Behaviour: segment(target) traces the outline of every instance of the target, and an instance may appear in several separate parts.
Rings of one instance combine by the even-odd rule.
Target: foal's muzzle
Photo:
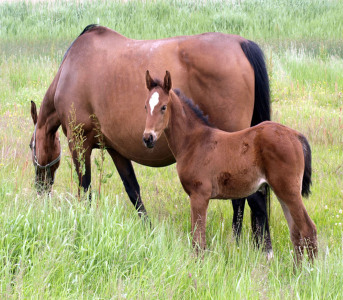
[[[143,142],[147,148],[153,148],[155,144],[156,140],[156,139],[152,133],[144,133],[143,136]]]

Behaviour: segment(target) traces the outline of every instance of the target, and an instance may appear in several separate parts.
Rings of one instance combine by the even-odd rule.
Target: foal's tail
[[[311,177],[312,173],[312,168],[311,163],[312,165],[311,149],[306,137],[301,134],[298,137],[301,143],[303,148],[304,160],[305,163],[304,172],[302,184],[302,190],[301,192],[303,197],[308,197],[311,192],[310,187],[312,183]]]

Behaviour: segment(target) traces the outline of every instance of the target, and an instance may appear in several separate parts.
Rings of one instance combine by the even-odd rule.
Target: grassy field
[[[40,3],[16,2],[0,2],[0,299],[37,298],[156,299],[343,299],[343,98],[343,1],[298,0],[292,1],[228,1],[200,0],[192,2],[183,0],[157,1],[137,1],[66,2],[50,1]],[[33,128],[30,112],[30,100],[35,100],[39,105],[68,47],[85,26],[92,23],[100,23],[132,38],[143,39],[216,31],[238,34],[258,42],[265,52],[271,83],[273,119],[303,132],[309,139],[313,153],[313,178],[312,195],[304,201],[310,215],[317,225],[319,242],[319,257],[312,266],[306,262],[294,273],[292,263],[292,249],[287,225],[278,202],[272,197],[271,231],[275,257],[270,263],[252,245],[248,208],[244,219],[243,238],[239,246],[233,241],[231,228],[232,210],[229,201],[212,201],[208,212],[207,241],[208,248],[202,260],[196,259],[191,246],[189,201],[180,184],[174,166],[158,169],[134,165],[140,185],[143,199],[154,226],[152,230],[142,224],[124,191],[123,186],[109,157],[105,158],[104,176],[109,178],[101,184],[101,198],[96,194],[101,176],[93,162],[92,179],[95,206],[78,201],[75,175],[71,178],[70,158],[66,138],[62,135],[63,156],[52,195],[48,197],[37,197],[33,186],[34,172],[28,147]],[[100,153],[95,151],[95,155],[99,160]]]

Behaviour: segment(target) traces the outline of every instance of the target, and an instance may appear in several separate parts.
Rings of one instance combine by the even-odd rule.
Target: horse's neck
[[[173,93],[171,100],[169,121],[168,126],[165,131],[169,146],[175,158],[177,159],[181,152],[185,153],[187,145],[189,144],[190,139],[194,139],[197,135],[201,134],[206,130],[208,130],[208,127],[202,123],[203,122],[199,119],[188,105],[181,100]]]
[[[45,134],[48,135],[55,135],[61,123],[60,121],[54,105],[55,79],[47,91],[45,95],[42,103],[40,109],[37,122],[37,129],[42,130],[44,130]]]

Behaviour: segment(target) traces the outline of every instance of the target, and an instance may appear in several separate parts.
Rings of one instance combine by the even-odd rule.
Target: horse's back
[[[68,127],[72,105],[76,112],[76,123],[82,123],[86,129],[92,130],[93,125],[89,116],[94,114],[98,119],[108,145],[132,160],[149,165],[166,165],[174,161],[165,139],[160,141],[153,152],[148,152],[142,144],[141,139],[145,121],[144,100],[147,95],[144,77],[146,69],[160,78],[167,69],[173,74],[173,86],[179,88],[189,97],[193,99],[209,117],[211,122],[221,129],[227,131],[233,131],[249,127],[254,104],[254,73],[240,46],[244,39],[237,36],[215,33],[209,33],[200,35],[175,37],[158,40],[131,40],[107,28],[98,26],[78,37],[68,51],[62,65],[54,99],[55,106],[65,132]]]

